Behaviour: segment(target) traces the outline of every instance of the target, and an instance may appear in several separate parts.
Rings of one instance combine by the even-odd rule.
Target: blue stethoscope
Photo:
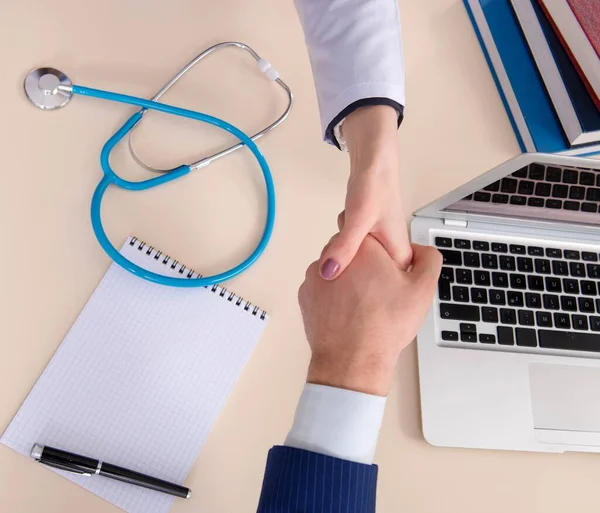
[[[287,117],[291,109],[293,99],[290,89],[279,77],[274,68],[247,45],[237,42],[223,42],[208,48],[192,60],[159,91],[151,100],[75,85],[61,72],[52,68],[41,68],[31,71],[27,76],[24,84],[26,95],[36,107],[47,110],[60,108],[67,104],[73,95],[87,96],[136,106],[142,108],[128,119],[107,141],[102,149],[100,158],[103,175],[93,194],[91,205],[91,220],[93,229],[100,245],[113,261],[123,268],[139,277],[159,284],[178,287],[201,287],[224,282],[243,272],[256,262],[267,246],[272,233],[275,215],[275,197],[273,181],[268,164],[254,141],[275,128]],[[267,214],[262,237],[253,252],[242,262],[229,270],[215,275],[191,279],[169,277],[146,270],[123,256],[112,244],[106,234],[101,219],[101,204],[106,191],[110,185],[133,191],[146,190],[180,178],[244,146],[248,147],[260,165],[266,187],[267,199]],[[252,55],[267,78],[279,84],[289,96],[287,108],[279,118],[252,137],[224,120],[202,113],[158,102],[161,96],[202,59],[217,50],[226,47],[236,47],[247,51]],[[170,169],[159,169],[146,165],[136,153],[130,135],[148,109],[192,119],[213,125],[234,135],[240,142],[226,149],[191,164],[186,164]],[[128,134],[130,150],[135,161],[147,169],[162,175],[138,182],[125,180],[113,171],[109,161],[112,150]]]

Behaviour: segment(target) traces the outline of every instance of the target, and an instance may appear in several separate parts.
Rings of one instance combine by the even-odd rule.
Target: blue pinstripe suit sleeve
[[[261,495],[257,513],[374,513],[376,505],[377,466],[361,464],[290,447],[276,446],[269,451]]]

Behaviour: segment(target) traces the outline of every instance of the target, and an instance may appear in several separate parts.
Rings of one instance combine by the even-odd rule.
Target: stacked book
[[[600,152],[600,0],[464,0],[470,17],[523,151],[534,152],[559,153],[569,155],[592,155]]]

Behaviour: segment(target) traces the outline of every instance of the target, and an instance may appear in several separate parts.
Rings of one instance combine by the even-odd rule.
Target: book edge
[[[463,0],[465,7],[481,49],[510,122],[522,152],[536,152],[536,147],[526,122],[511,84],[496,47],[484,14],[477,0]],[[483,29],[479,24],[478,17],[483,19]],[[484,28],[487,34],[487,43],[483,33]],[[498,63],[500,71],[495,68]],[[473,7],[470,2],[476,2]],[[475,8],[478,12],[476,17]],[[495,54],[492,58],[491,52]],[[488,48],[488,43],[492,48]],[[502,78],[498,75],[503,74]]]
[[[547,18],[553,27],[555,32],[585,84],[596,106],[600,109],[600,62],[595,74],[591,68],[589,69],[581,63],[579,58],[574,52],[564,33],[566,29],[566,23],[571,23],[562,16],[560,21],[558,21],[557,5],[550,3],[556,0],[537,0],[542,8]],[[587,35],[568,3],[566,3],[570,16],[577,26],[580,33],[579,38],[584,39],[591,50],[598,60],[598,56]],[[596,75],[596,80],[592,81],[590,77]]]
[[[572,145],[580,144],[581,136],[585,133],[582,126],[572,101],[552,52],[536,14],[529,0],[510,0],[532,55],[562,126],[568,141]]]

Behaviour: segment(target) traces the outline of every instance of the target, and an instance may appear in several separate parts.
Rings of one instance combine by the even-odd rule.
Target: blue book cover
[[[556,34],[552,26],[537,1],[533,0],[532,4],[549,47],[553,55],[557,67],[562,78],[582,128],[586,132],[591,132],[600,130],[600,114],[584,83]]]
[[[534,151],[547,153],[592,154],[600,150],[597,145],[570,147],[538,70],[518,21],[509,0],[463,0],[466,8],[518,139],[523,151]],[[499,70],[492,54],[486,45],[491,45],[495,47],[508,83]],[[517,103],[511,100],[513,93]]]

